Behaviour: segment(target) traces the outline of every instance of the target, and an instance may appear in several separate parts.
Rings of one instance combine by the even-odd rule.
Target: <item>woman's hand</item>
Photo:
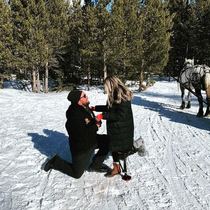
[[[96,116],[95,119],[98,123],[99,121],[100,123],[101,119],[103,119],[103,114],[100,114]]]

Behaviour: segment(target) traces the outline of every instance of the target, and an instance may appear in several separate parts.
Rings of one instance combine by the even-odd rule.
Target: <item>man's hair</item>
[[[115,103],[120,104],[122,100],[125,101],[131,101],[133,97],[133,94],[131,90],[118,78],[114,76],[107,76],[105,80],[104,81],[104,92],[108,94],[108,98],[107,103],[108,101],[108,107],[112,107],[113,103]]]
[[[77,102],[81,99],[80,98],[82,91],[76,90],[74,90],[70,92],[67,97],[68,100],[72,102],[70,103],[79,103]]]

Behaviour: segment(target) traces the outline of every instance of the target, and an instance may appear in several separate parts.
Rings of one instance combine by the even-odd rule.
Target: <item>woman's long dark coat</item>
[[[119,104],[114,103],[112,107],[108,109],[108,106],[97,106],[95,107],[95,111],[99,111],[103,112],[103,119],[108,121],[107,122],[107,133],[110,139],[110,149],[112,152],[119,151],[127,151],[132,149],[133,143],[134,127],[132,110],[130,101],[126,101],[126,102],[123,101]]]

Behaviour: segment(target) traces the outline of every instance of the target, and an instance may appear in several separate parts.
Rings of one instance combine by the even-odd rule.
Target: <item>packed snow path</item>
[[[66,160],[71,162],[71,157],[68,144],[68,137],[65,128],[65,112],[69,105],[67,98],[68,92],[43,94],[38,94],[9,89],[0,90],[0,194],[0,210],[64,210],[73,209],[96,210],[100,209],[105,210],[158,210],[162,209],[179,210],[210,210],[210,118],[197,118],[198,103],[196,98],[192,97],[192,109],[179,110],[181,102],[180,93],[176,82],[165,82],[161,81],[142,93],[137,93],[137,87],[132,88],[135,96],[132,103],[135,127],[135,139],[140,136],[144,138],[147,151],[147,155],[142,158],[135,154],[128,158],[128,172],[132,176],[132,180],[128,182],[123,181],[119,176],[112,178],[105,178],[103,174],[86,172],[80,179],[74,179],[58,171],[53,170],[46,173],[41,168],[46,159],[56,153]],[[89,91],[84,90],[87,94],[92,105],[106,104],[106,96],[101,88],[94,87]],[[98,133],[106,133],[105,120]],[[109,155],[105,163],[112,168],[112,159]]]

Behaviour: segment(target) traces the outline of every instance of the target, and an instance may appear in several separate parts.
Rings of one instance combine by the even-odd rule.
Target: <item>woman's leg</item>
[[[107,177],[112,177],[116,175],[120,175],[121,171],[120,168],[119,157],[118,152],[112,152],[113,162],[113,170],[105,175]]]
[[[119,157],[118,152],[112,152],[113,162],[115,163],[119,163]]]

